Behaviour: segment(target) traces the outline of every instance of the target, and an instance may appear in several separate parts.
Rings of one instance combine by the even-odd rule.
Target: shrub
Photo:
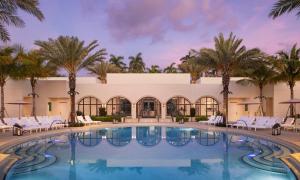
[[[199,116],[195,117],[195,119],[197,122],[200,121],[207,121],[209,119],[205,116]]]
[[[84,125],[84,124],[80,122],[75,122],[77,123],[71,123],[70,122],[69,127],[83,127]]]
[[[83,114],[84,113],[80,111],[76,111],[76,115],[78,116],[82,116]]]
[[[178,122],[183,119],[184,119],[184,122],[188,122],[189,120],[189,116],[176,116],[176,122]]]
[[[113,119],[115,119],[120,122],[121,121],[121,117],[119,116],[91,116],[91,119],[94,121],[110,122],[113,122]]]

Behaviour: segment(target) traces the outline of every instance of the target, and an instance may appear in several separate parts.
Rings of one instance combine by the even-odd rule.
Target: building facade
[[[106,111],[107,115],[120,114],[127,116],[126,121],[137,121],[137,120],[149,122],[155,120],[166,121],[170,120],[174,113],[189,116],[191,113],[191,109],[195,109],[196,116],[207,116],[214,115],[222,110],[223,101],[221,92],[222,88],[221,78],[203,77],[195,84],[190,84],[190,74],[166,74],[162,73],[154,74],[107,74],[107,84],[103,84],[95,77],[77,77],[76,91],[79,93],[76,97],[76,109],[86,115],[101,115],[102,111]],[[60,115],[67,119],[69,117],[70,101],[68,94],[68,77],[52,77],[50,78],[42,79],[38,81],[37,92],[39,96],[37,99],[37,115]],[[230,87],[231,92],[229,102],[229,120],[233,121],[237,119],[242,115],[258,115],[259,105],[241,105],[241,103],[251,101],[259,101],[254,99],[259,95],[258,87],[252,86],[243,86],[236,83],[240,78],[231,78]],[[280,83],[275,85],[267,85],[264,89],[264,95],[266,98],[264,103],[265,115],[285,117],[289,105],[278,104],[280,102],[289,99],[289,91],[288,86],[284,83]],[[31,103],[31,97],[27,95],[31,92],[30,84],[28,80],[17,81],[9,80],[5,88],[5,103],[15,102],[21,100]],[[18,116],[18,107],[14,105],[6,104],[6,115],[10,117]],[[31,112],[31,104],[21,106],[21,112],[23,116],[30,116]],[[299,82],[295,88],[295,98],[300,97]]]

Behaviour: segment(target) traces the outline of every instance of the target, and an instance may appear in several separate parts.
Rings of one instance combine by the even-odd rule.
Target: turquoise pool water
[[[148,126],[144,127],[106,128],[88,132],[71,133],[27,142],[16,146],[8,150],[7,153],[11,153],[21,156],[23,159],[17,162],[9,172],[6,178],[8,180],[15,180],[19,179],[30,180],[61,180],[90,179],[113,180],[121,179],[128,180],[177,180],[222,179],[226,180],[233,179],[261,179],[265,180],[270,179],[295,179],[292,173],[278,158],[294,151],[290,148],[264,140],[249,137],[217,132],[207,131],[189,128]]]

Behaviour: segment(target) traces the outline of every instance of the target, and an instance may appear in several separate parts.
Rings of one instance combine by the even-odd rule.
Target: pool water
[[[16,146],[8,150],[7,153],[15,154],[23,157],[11,169],[6,178],[8,180],[15,180],[19,179],[30,180],[35,180],[39,179],[48,180],[55,180],[95,179],[110,180],[125,179],[132,180],[174,180],[225,179],[223,180],[236,179],[295,179],[294,174],[277,158],[291,154],[294,150],[282,145],[259,139],[219,132],[214,132],[190,128],[148,126],[145,127],[106,128],[88,132],[71,133],[27,142]]]

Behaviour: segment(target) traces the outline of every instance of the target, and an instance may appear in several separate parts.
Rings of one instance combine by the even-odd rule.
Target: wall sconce
[[[162,106],[163,107],[165,107],[167,105],[163,103]]]
[[[134,103],[133,103],[132,106],[134,109],[136,104]]]

